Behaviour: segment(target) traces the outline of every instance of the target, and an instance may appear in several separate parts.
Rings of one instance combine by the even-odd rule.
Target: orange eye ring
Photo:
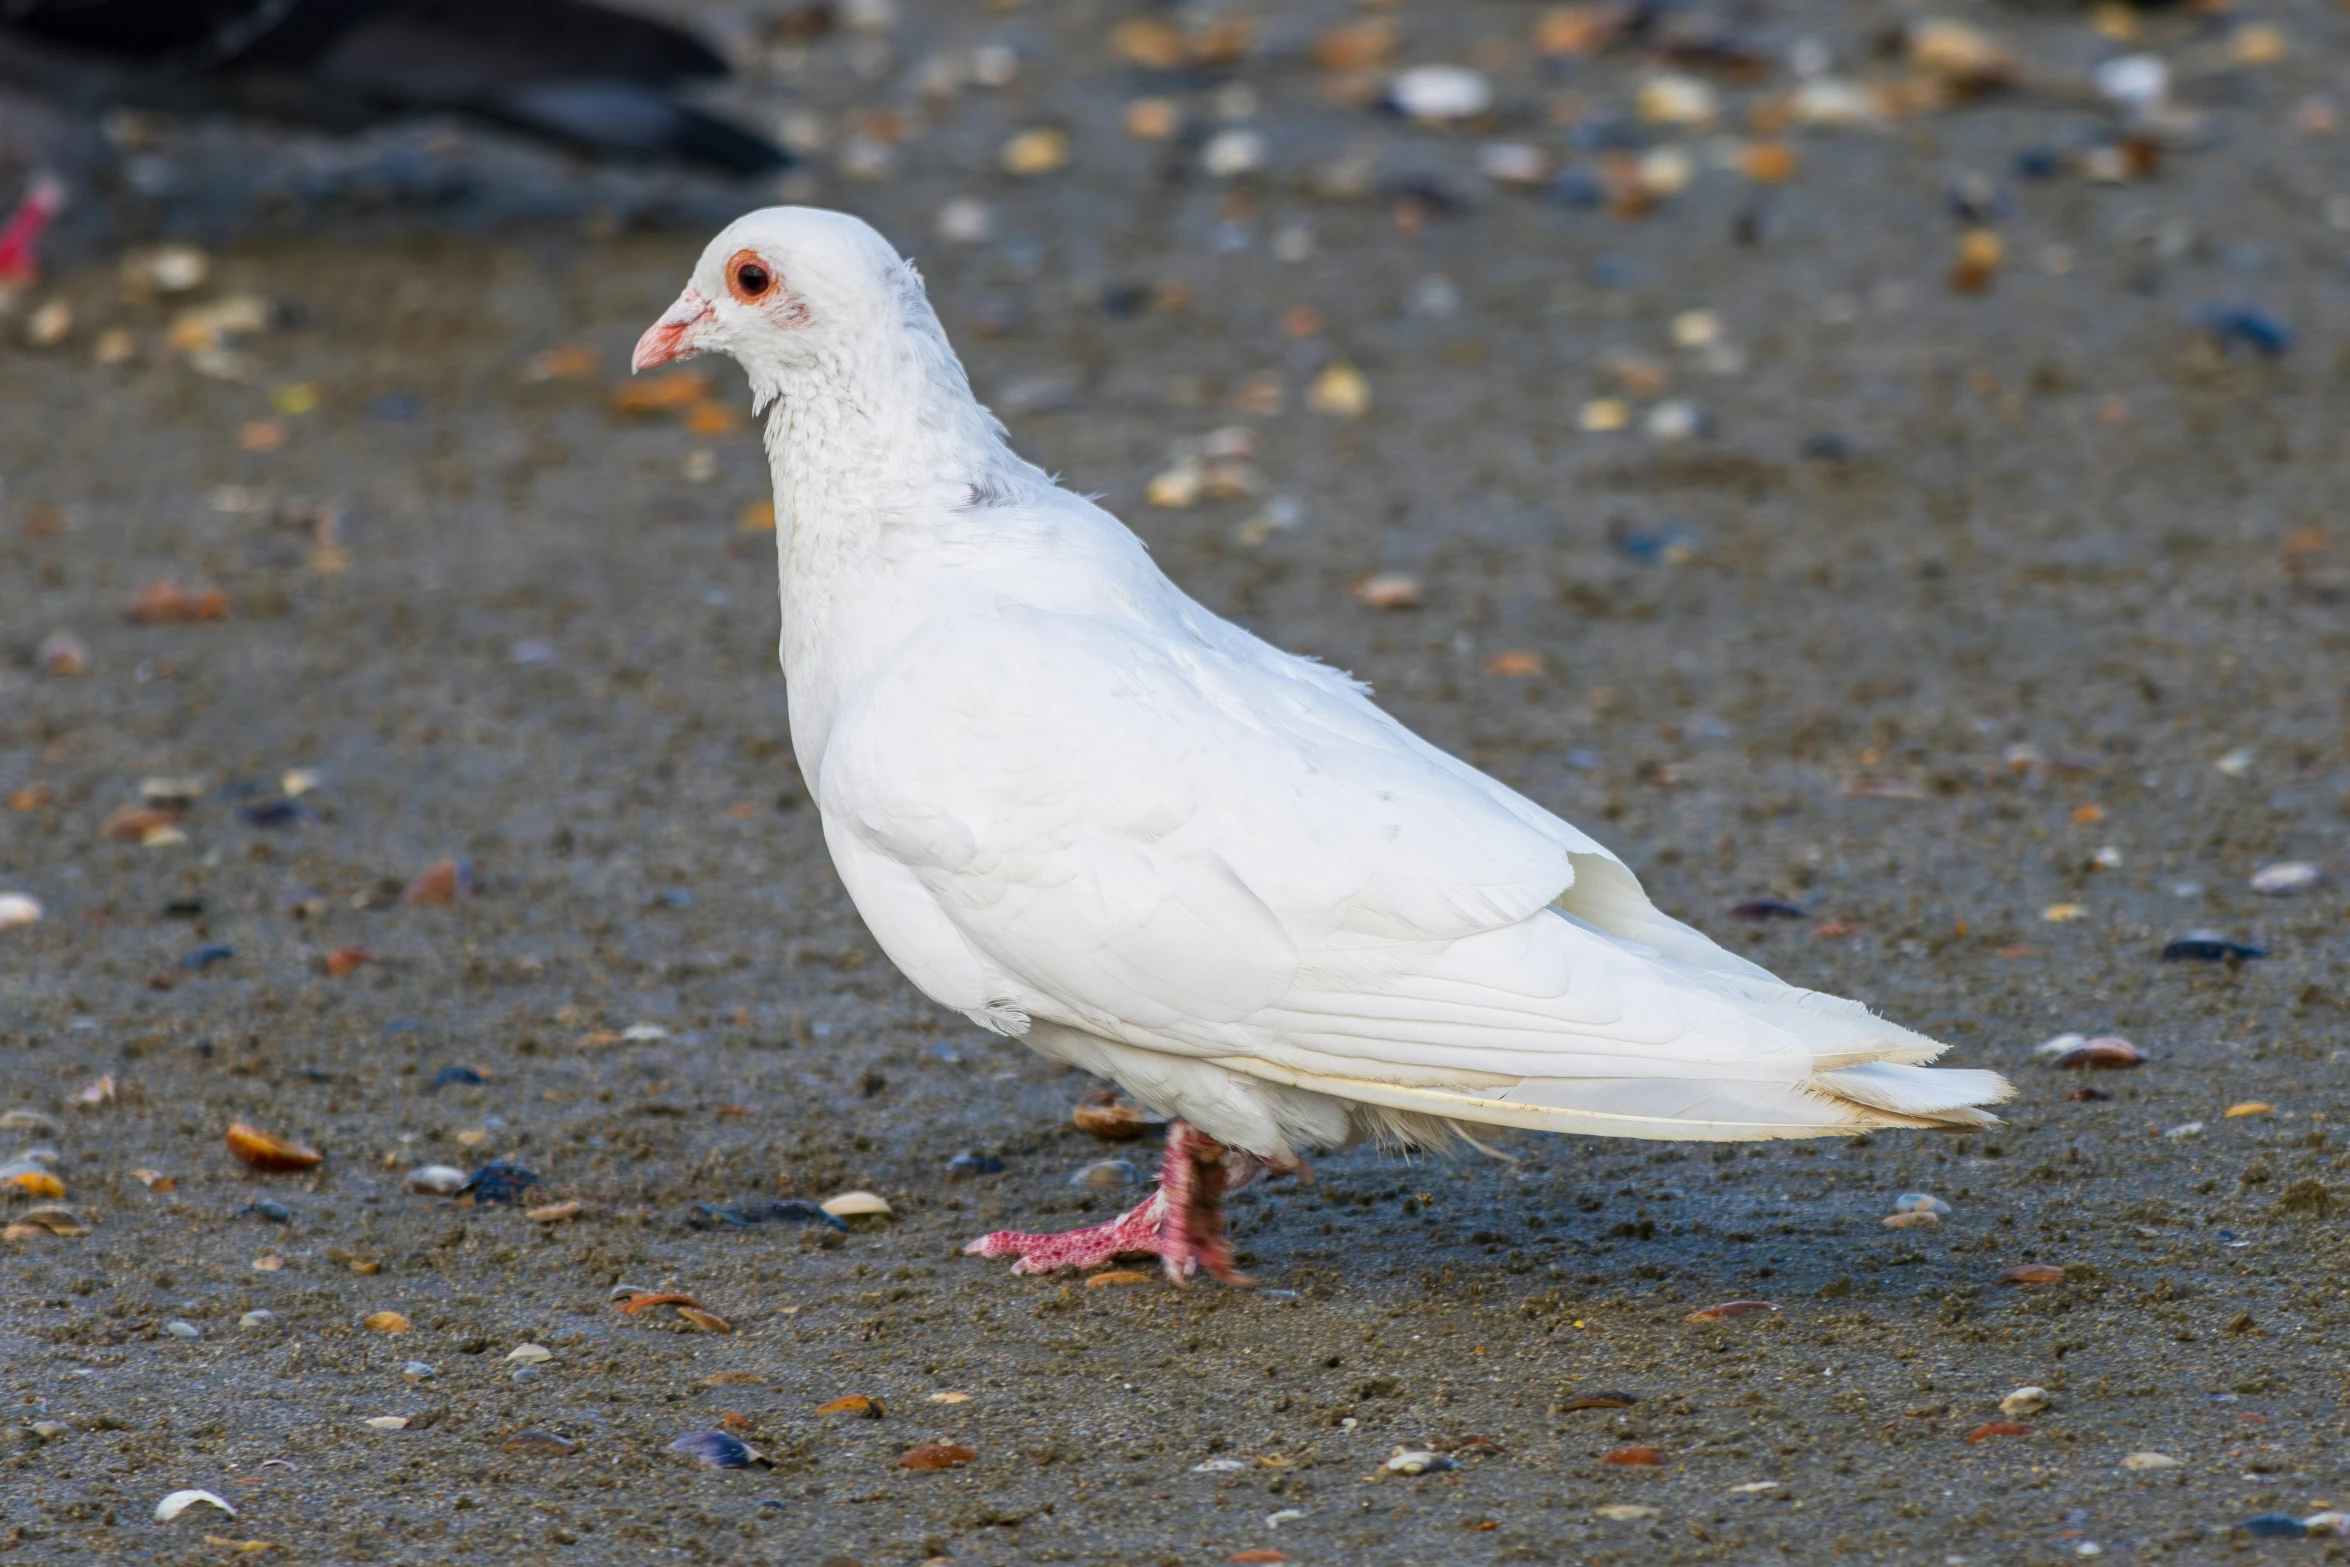
[[[777,277],[772,268],[754,251],[746,249],[729,258],[725,271],[726,284],[731,295],[738,301],[746,304],[755,303],[769,296],[777,287]]]

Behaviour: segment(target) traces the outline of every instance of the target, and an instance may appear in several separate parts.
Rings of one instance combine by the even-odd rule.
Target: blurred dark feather
[[[243,113],[345,131],[408,115],[456,112],[498,122],[591,154],[624,159],[675,159],[748,175],[782,168],[790,159],[765,139],[674,97],[677,85],[726,75],[726,64],[707,44],[668,24],[578,0],[0,0],[0,74],[84,109],[124,106],[175,111]]]

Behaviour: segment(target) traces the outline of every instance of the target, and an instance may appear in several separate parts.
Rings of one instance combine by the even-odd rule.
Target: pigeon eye
[[[764,297],[774,286],[774,276],[766,264],[752,256],[740,256],[731,262],[728,274],[730,289],[739,300],[750,302]]]

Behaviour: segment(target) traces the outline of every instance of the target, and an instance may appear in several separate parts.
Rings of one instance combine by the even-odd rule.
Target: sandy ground
[[[2344,867],[2350,237],[2326,224],[2343,145],[2290,120],[2341,68],[2341,14],[2284,8],[2285,62],[2219,70],[2200,91],[2219,136],[2135,183],[2013,180],[2012,158],[2107,123],[2079,105],[2006,99],[1843,135],[1799,134],[1800,176],[1768,188],[1715,170],[1641,220],[1480,183],[1483,140],[1570,146],[1543,106],[1565,90],[1620,114],[1644,72],[1636,54],[1552,67],[1478,47],[1525,36],[1530,10],[1407,11],[1403,58],[1491,62],[1501,129],[1429,130],[1327,102],[1300,50],[1340,9],[1282,13],[1257,83],[1267,168],[1237,185],[1164,176],[1186,157],[1118,134],[1127,97],[1165,91],[1211,125],[1216,76],[1150,76],[1107,57],[1107,11],[924,9],[871,82],[840,35],[791,62],[798,102],[900,104],[918,53],[1008,39],[1030,62],[1014,87],[932,106],[885,181],[847,179],[824,154],[796,190],[863,212],[921,258],[950,329],[1024,452],[1112,504],[1205,604],[1370,680],[1400,717],[1617,846],[1662,903],[1795,981],[1858,996],[2018,1083],[2007,1125],[1982,1136],[1714,1147],[1517,1138],[1509,1162],[1339,1153],[1234,1205],[1253,1290],[1020,1280],[955,1248],[983,1227],[1073,1225],[1138,1194],[1070,1183],[1093,1160],[1155,1157],[1071,1126],[1085,1083],[930,1006],[879,956],[834,879],[787,744],[762,460],[726,368],[701,426],[607,406],[630,341],[673,295],[704,234],[511,225],[435,239],[417,219],[261,225],[222,253],[196,304],[254,291],[281,307],[220,379],[164,341],[177,302],[129,302],[106,254],[54,279],[76,322],[55,350],[0,352],[0,889],[36,896],[47,917],[0,935],[1,1154],[45,1144],[90,1231],[5,1242],[0,1558],[201,1562],[265,1540],[264,1562],[1419,1563],[2337,1559],[2340,1544],[2230,1535],[2246,1518],[2350,1504],[2340,1202],[2349,1036],[2342,883],[2268,899],[2248,879],[2281,860]],[[2007,265],[1988,295],[1953,296],[1947,183],[1974,171],[2005,191]],[[409,1167],[519,1162],[574,1219],[404,1192]],[[1237,426],[1254,445],[1230,498],[1146,505],[1175,445]],[[2072,13],[1983,12],[2029,59],[2076,72],[2114,50]],[[894,1218],[730,1228],[699,1207],[877,1191]],[[146,777],[200,777],[173,844],[102,837]],[[1858,70],[1890,13],[1809,11],[1756,23],[1772,50],[1816,34]],[[1025,182],[993,172],[1004,136],[1052,117],[1078,130],[1071,168]],[[130,625],[123,604],[159,577],[230,595],[223,622]],[[242,1118],[325,1151],[310,1174],[251,1173],[222,1143]],[[2258,306],[2292,328],[2289,354],[2222,351],[2198,319],[2212,305]],[[2135,1039],[2137,1071],[2053,1071],[2033,1051],[2059,1031]],[[775,1467],[704,1470],[665,1446],[730,1421]],[[618,1284],[691,1293],[733,1333],[608,1303]],[[470,898],[408,907],[401,887],[443,856],[469,863]],[[2148,40],[2182,61],[2219,47],[2210,24],[2154,14]],[[2196,930],[2267,949],[2241,965],[2159,960]],[[1333,363],[1368,381],[1360,418],[1306,406]],[[1417,580],[1419,608],[1374,612],[1352,589],[1380,571]],[[601,355],[592,375],[528,380],[532,356],[572,343]],[[991,204],[986,243],[935,237],[953,196]],[[1665,440],[1647,422],[1662,397],[1691,398],[1711,433]],[[36,647],[61,628],[88,645],[79,676],[43,675]],[[2022,1385],[2048,1390],[2025,1435],[1980,1434]],[[1385,172],[1351,198],[1314,171],[1364,149]],[[1413,1478],[1379,1471],[1399,1446],[1442,1450],[1455,1467]],[[1939,1227],[1882,1226],[1909,1191],[1952,1205]],[[1672,322],[1700,308],[1732,354],[1675,345]],[[1628,395],[1629,430],[1585,430],[1587,402]],[[976,1455],[935,1473],[899,1463],[925,1442]],[[152,1521],[181,1487],[236,1506]],[[1768,896],[1803,916],[1740,921],[1731,905]],[[128,363],[93,362],[107,326],[134,334]],[[1778,1308],[1711,1323],[1690,1313],[1737,1298]],[[846,1394],[880,1401],[881,1419],[816,1412]],[[275,811],[291,768],[319,785]]]

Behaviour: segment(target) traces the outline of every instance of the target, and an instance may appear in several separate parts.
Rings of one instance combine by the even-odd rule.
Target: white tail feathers
[[[2006,1099],[2015,1091],[1999,1074],[1985,1070],[1939,1069],[1882,1061],[1815,1073],[1809,1086],[1833,1099],[1853,1103],[1910,1121],[1964,1125],[1987,1125],[1995,1119],[1978,1107]]]

